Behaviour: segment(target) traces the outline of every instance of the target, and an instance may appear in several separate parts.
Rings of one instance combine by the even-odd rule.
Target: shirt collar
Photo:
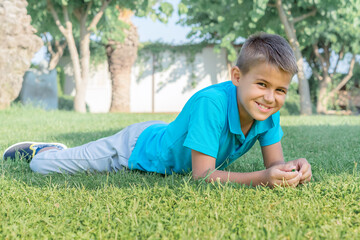
[[[265,132],[274,127],[275,127],[275,125],[274,114],[270,116],[270,117],[263,121],[255,121],[253,126],[250,132],[249,131],[249,136],[251,136],[253,137]],[[277,114],[279,113],[274,113]]]
[[[237,102],[237,98],[236,93],[237,95],[236,86],[232,84],[229,90],[228,112],[228,120],[230,132],[236,135],[240,135],[240,139],[245,139],[245,137],[241,130],[240,120]],[[248,137],[253,137],[267,131],[275,126],[275,120],[273,115],[270,116],[270,117],[263,121],[255,121],[248,135]],[[274,113],[277,114],[279,113]]]

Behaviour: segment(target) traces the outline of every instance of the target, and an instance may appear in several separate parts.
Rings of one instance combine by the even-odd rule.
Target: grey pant
[[[57,150],[53,149],[36,154],[30,163],[30,168],[34,171],[42,174],[46,174],[54,172],[63,173],[75,173],[85,171],[96,171],[100,172],[109,171],[117,171],[122,169],[128,167],[128,160],[135,146],[137,140],[141,133],[149,126],[154,124],[165,123],[161,121],[149,121],[140,123],[133,124],[125,128],[113,136],[106,137],[77,147],[61,150]]]

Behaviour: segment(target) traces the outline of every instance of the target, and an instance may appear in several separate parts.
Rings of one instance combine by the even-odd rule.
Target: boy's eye
[[[266,87],[266,84],[261,82],[257,83],[259,86]]]
[[[278,92],[285,94],[288,93],[283,89],[277,89]]]

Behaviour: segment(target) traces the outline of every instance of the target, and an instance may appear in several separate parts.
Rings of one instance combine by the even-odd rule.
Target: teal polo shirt
[[[279,111],[263,121],[255,121],[246,137],[242,134],[237,103],[236,88],[231,81],[213,85],[201,90],[192,96],[174,121],[168,124],[155,124],[147,128],[140,134],[133,151],[129,159],[129,169],[136,169],[148,172],[155,172],[164,174],[181,173],[187,173],[192,170],[191,153],[192,149],[213,157],[216,159],[216,169],[223,169],[247,152],[254,144],[258,139],[261,146],[271,145],[280,141],[282,137],[283,133],[279,123],[280,119]]]

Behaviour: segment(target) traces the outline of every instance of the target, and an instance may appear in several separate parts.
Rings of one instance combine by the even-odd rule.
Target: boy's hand
[[[291,169],[295,168],[291,165],[287,164],[279,164],[274,166],[273,166],[265,170],[266,174],[267,183],[269,187],[284,186],[288,187],[288,186],[292,187],[296,187],[299,184],[302,177],[302,173],[298,171],[299,172],[292,172]]]
[[[299,183],[302,184],[310,181],[312,176],[311,166],[305,158],[301,158],[299,159],[293,160],[286,163],[292,165],[294,169],[302,174],[302,176]]]

